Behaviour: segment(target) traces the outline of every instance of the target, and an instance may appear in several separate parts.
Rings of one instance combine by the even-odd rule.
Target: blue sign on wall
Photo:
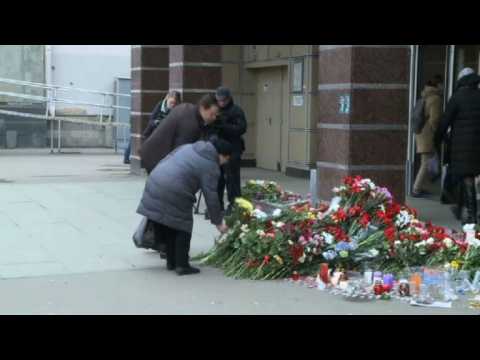
[[[339,113],[342,114],[350,114],[350,95],[343,95],[339,97]]]

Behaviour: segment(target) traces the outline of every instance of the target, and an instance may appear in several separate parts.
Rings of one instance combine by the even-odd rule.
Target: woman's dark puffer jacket
[[[460,79],[457,84],[455,93],[449,101],[435,137],[436,146],[440,145],[446,134],[449,127],[451,127],[451,170],[453,174],[460,177],[469,176],[476,176],[480,174],[480,90],[478,86],[480,82],[480,77],[476,74],[471,74]]]

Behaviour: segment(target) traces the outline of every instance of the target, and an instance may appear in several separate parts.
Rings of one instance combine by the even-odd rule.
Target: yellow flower
[[[316,218],[316,216],[311,212],[308,213],[308,218],[312,220],[315,220]]]
[[[458,270],[460,266],[459,262],[454,260],[454,261],[451,262],[451,266],[454,270]]]
[[[283,265],[284,261],[283,260],[279,255],[275,255],[274,258],[280,265]]]
[[[253,203],[251,203],[245,199],[241,198],[237,198],[235,201],[238,206],[239,204],[239,207],[246,210],[250,212],[252,212],[254,208],[252,204]]]

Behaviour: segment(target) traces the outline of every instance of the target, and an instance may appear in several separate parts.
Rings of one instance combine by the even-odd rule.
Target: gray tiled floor
[[[129,174],[128,166],[122,165],[122,155],[99,151],[81,155],[69,154],[49,156],[48,151],[2,152],[0,157],[0,203],[0,313],[204,313],[313,314],[333,313],[344,314],[410,313],[414,314],[453,313],[473,313],[459,306],[449,310],[420,309],[397,303],[351,304],[319,292],[280,282],[252,282],[227,279],[214,269],[204,268],[198,277],[178,278],[164,269],[164,264],[154,252],[136,249],[130,237],[141,217],[134,214],[146,180]],[[308,181],[257,169],[244,169],[244,179],[259,178],[275,180],[289,190],[305,193],[308,188]],[[200,216],[196,216],[192,244],[192,255],[210,249],[217,230]],[[411,202],[419,209],[424,218],[431,218],[434,222],[445,224],[451,221],[448,211],[432,202],[416,199]]]

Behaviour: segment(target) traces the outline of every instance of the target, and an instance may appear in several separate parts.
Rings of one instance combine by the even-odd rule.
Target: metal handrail
[[[68,91],[74,91],[90,93],[95,94],[107,95],[112,96],[116,96],[131,97],[131,95],[127,94],[116,93],[96,90],[92,90],[79,88],[74,88],[57,85],[41,83],[25,81],[23,80],[16,80],[12,79],[0,78],[0,83],[5,83],[24,86],[28,86],[37,87],[45,89],[54,89],[52,88]]]
[[[90,121],[91,120],[72,119],[68,117],[55,115],[48,117],[48,120],[52,120],[63,121],[78,123],[92,125],[101,125],[105,126],[107,125],[114,126],[130,128],[130,124],[126,123],[114,122],[99,124],[101,123]],[[16,111],[0,109],[0,114],[19,116],[34,118],[39,119],[44,119],[47,117],[44,115],[37,114],[31,113],[24,113]]]
[[[130,107],[115,105],[109,105],[86,102],[78,100],[71,100],[67,99],[55,98],[54,101],[60,103],[64,103],[76,105],[84,105],[94,107],[114,109],[121,109],[130,110]],[[21,98],[31,100],[35,100],[43,102],[48,102],[50,99],[47,97],[36,95],[32,95],[0,91],[0,95],[2,95]]]
[[[0,91],[0,94],[8,97],[15,97],[45,103],[45,112],[43,115],[0,109],[0,113],[8,115],[12,115],[51,120],[50,141],[51,153],[54,153],[53,134],[54,125],[52,121],[58,121],[58,140],[57,151],[61,153],[61,122],[66,121],[76,123],[81,123],[104,126],[125,127],[130,127],[130,124],[126,124],[112,121],[113,111],[119,109],[130,110],[131,108],[127,106],[113,105],[113,100],[117,97],[121,96],[130,98],[130,95],[117,93],[83,89],[77,88],[68,88],[62,86],[38,83],[20,80],[16,80],[0,78],[0,83],[4,83],[36,88],[45,89],[46,96],[17,93],[9,91]],[[56,103],[88,106],[89,107],[100,108],[99,121],[91,121],[56,115]],[[58,91],[75,91],[99,95],[103,96],[103,104],[77,100],[71,100],[57,97]],[[107,104],[107,96],[112,98],[111,104]],[[107,116],[108,121],[104,122],[104,116]],[[107,114],[103,114],[105,109],[107,109]]]

